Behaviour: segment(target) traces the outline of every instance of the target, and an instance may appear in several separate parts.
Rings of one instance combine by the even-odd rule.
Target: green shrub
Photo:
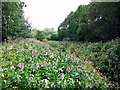
[[[57,48],[58,43],[54,44],[56,45],[56,48],[63,49],[65,53],[66,52],[70,54],[76,54],[74,55],[80,58],[80,59],[84,61],[89,60],[93,62],[94,67],[98,68],[99,71],[108,78],[112,81],[116,83],[116,85],[119,84],[118,87],[120,86],[120,81],[119,83],[120,77],[120,60],[119,62],[120,58],[120,40],[118,39],[114,39],[116,40],[112,40],[107,42],[98,42],[94,43],[88,42],[83,43],[79,42],[77,44],[74,42],[61,42],[61,46],[58,46]]]
[[[52,34],[50,38],[50,40],[54,40],[57,41],[58,40],[58,36],[55,32],[55,34]]]
[[[37,31],[36,38],[38,40],[43,41],[44,38],[45,40],[45,34],[41,32],[43,31]]]
[[[45,38],[44,40],[43,38],[43,42],[47,42],[49,41]]]
[[[83,54],[83,57],[85,57],[85,60],[89,60],[93,62],[95,67],[98,67],[99,71],[103,73],[108,78],[112,81],[114,81],[118,83],[120,85],[119,81],[120,79],[119,73],[120,69],[120,48],[119,39],[115,39],[117,40],[112,40],[105,43],[100,42],[94,43],[90,43],[86,44],[88,43],[83,44],[83,47],[80,46],[79,50],[80,58]]]

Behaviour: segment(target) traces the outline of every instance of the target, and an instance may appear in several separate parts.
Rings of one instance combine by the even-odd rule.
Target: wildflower
[[[63,86],[67,86],[67,83],[65,79],[64,82]]]
[[[40,65],[39,64],[38,62],[36,65],[36,66],[38,69]]]
[[[13,46],[10,46],[9,48],[10,50],[13,49]]]
[[[91,76],[92,80],[94,77],[95,76]]]
[[[31,80],[31,78],[28,78],[28,80]]]
[[[48,53],[51,53],[50,49],[49,51],[48,49]]]
[[[97,71],[95,70],[94,68],[93,72]]]
[[[45,64],[48,62],[44,61],[44,65]]]
[[[54,87],[57,87],[58,85],[59,84],[54,84]]]
[[[83,68],[84,69],[86,69],[85,65]]]
[[[23,70],[24,69],[24,65],[20,64],[18,64],[18,67]]]
[[[18,51],[18,49],[16,53],[20,52]]]
[[[92,88],[92,85],[90,85],[90,88]]]
[[[45,80],[45,84],[48,89],[50,84],[49,82],[46,78]]]
[[[84,71],[85,72],[87,72],[85,68]]]
[[[90,62],[86,61],[86,65],[87,64]]]
[[[66,71],[69,71],[69,68],[66,68]]]
[[[65,75],[66,74],[62,73],[62,81],[64,79]]]
[[[70,71],[70,67],[69,67],[65,69],[67,70],[65,71]]]
[[[88,85],[86,85],[86,88],[88,88]]]
[[[10,69],[14,69],[14,66],[11,66]]]
[[[59,72],[63,72],[62,68],[58,69],[61,71]]]
[[[98,71],[100,71],[100,68],[98,68]]]
[[[23,48],[19,51],[21,52],[25,49]]]
[[[33,68],[33,66],[30,66],[30,68]]]
[[[27,48],[30,50],[32,50],[32,47]]]
[[[33,49],[32,54],[33,54],[38,51],[34,50]]]
[[[53,54],[49,57],[54,58],[54,54]]]
[[[81,68],[81,65],[78,65],[77,68]]]
[[[30,57],[30,61],[34,60],[32,59],[34,58]]]
[[[107,85],[106,81],[104,84],[105,85]]]
[[[44,58],[45,61],[48,59]]]
[[[2,77],[4,77],[4,74],[2,74]]]

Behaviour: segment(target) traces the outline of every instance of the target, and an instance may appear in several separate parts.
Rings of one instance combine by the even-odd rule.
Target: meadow
[[[59,88],[68,89],[72,88],[81,89],[107,89],[114,88],[118,89],[119,87],[119,81],[120,77],[119,74],[120,68],[120,64],[119,60],[120,56],[119,39],[115,39],[107,42],[99,42],[95,43],[87,42],[67,42],[61,41],[63,42],[54,41],[42,42],[35,39],[16,39],[18,40],[11,41],[8,43],[3,43],[2,45],[2,49],[0,50],[0,54],[2,55],[1,59],[2,73],[2,89],[14,88],[21,89],[31,88],[32,89],[38,89],[55,88],[55,89]]]

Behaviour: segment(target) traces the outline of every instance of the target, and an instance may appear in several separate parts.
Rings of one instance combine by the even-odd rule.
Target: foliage
[[[29,33],[31,29],[31,27],[27,20],[24,19],[23,12],[22,8],[26,6],[24,2],[2,2],[2,38],[3,40],[8,38],[9,37],[14,37],[15,35],[16,39],[18,37],[25,37],[27,33]]]
[[[9,44],[3,44],[2,52],[1,50],[0,52],[2,55],[1,61],[2,69],[2,89],[13,88],[22,88],[20,89],[29,88],[38,88],[36,89],[45,88],[72,88],[87,89],[85,88],[91,89],[89,88],[98,89],[103,89],[112,88],[112,83],[108,81],[108,79],[101,74],[97,69],[92,66],[92,62],[90,61],[84,61],[84,57],[79,59],[73,54],[69,54],[69,55],[65,52],[61,51],[58,47],[58,49],[54,48],[48,44],[48,45],[38,41],[34,40],[32,41],[34,42],[28,40],[27,38],[27,43],[24,39],[18,42],[14,41],[11,45]],[[63,44],[62,42],[61,45]]]
[[[58,34],[59,40],[63,40],[64,38],[68,38],[72,41],[97,41],[101,40],[105,41],[110,40],[116,37],[120,37],[120,25],[119,20],[120,15],[119,12],[120,6],[120,2],[115,3],[113,2],[109,3],[101,2],[99,3],[93,2],[87,5],[80,5],[76,11],[74,12],[70,12],[70,13],[60,25],[59,24],[58,30]]]
[[[45,28],[45,29],[41,31],[45,34],[46,38],[46,39],[51,40],[58,40],[57,31],[53,31],[55,30],[52,28]]]
[[[45,38],[44,40],[43,38],[43,42],[47,42],[49,41]]]
[[[44,38],[45,40],[45,34],[41,31],[38,30],[36,35],[36,39],[42,41]]]
[[[58,35],[59,34],[55,33],[51,35],[50,40],[54,40],[57,41],[58,39]]]
[[[31,38],[35,38],[38,30],[36,29],[32,29],[30,33],[31,37]]]
[[[94,43],[88,42],[82,43],[84,42],[62,42],[65,44],[61,44],[57,42],[55,43],[54,41],[54,47],[62,49],[62,51],[67,52],[69,54],[73,54],[77,57],[84,61],[85,61],[89,60],[93,62],[93,66],[95,67],[108,78],[109,78],[110,81],[117,82],[114,84],[118,85],[115,87],[119,87],[120,85],[120,81],[119,83],[120,78],[119,73],[120,75],[120,61],[119,63],[120,57],[120,42],[119,38],[117,39],[106,42],[102,43],[104,42],[98,42]],[[53,42],[49,42],[51,43],[49,44],[53,46]]]
[[[39,31],[41,30],[35,29],[33,29],[30,33],[31,38],[35,38],[39,40],[41,38],[43,38],[41,40],[45,39],[48,40],[56,40],[57,42],[58,38],[58,35],[56,30],[55,32],[53,28],[44,28],[46,29]],[[43,36],[41,36],[41,35],[42,35]]]

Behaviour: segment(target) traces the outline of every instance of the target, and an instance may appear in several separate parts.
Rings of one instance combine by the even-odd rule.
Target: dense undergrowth
[[[118,86],[116,87],[120,87],[120,81],[119,83],[120,77],[120,42],[119,38],[106,42],[101,42],[103,41],[94,43],[88,42],[83,43],[81,42],[48,42],[54,47],[58,47],[63,50],[62,51],[73,54],[77,57],[85,61],[88,60],[93,62],[93,66],[96,68],[111,81],[116,82],[114,83]]]
[[[1,60],[2,70],[2,89],[11,88],[22,88],[20,89],[27,88],[38,88],[36,89],[43,88],[79,88],[84,89],[88,88],[97,89],[102,89],[115,88],[114,83],[109,80],[109,78],[113,78],[113,76],[116,80],[119,79],[119,64],[120,66],[119,57],[119,52],[117,48],[118,43],[118,39],[108,42],[104,43],[100,42],[96,43],[92,43],[86,42],[87,43],[56,42],[49,42],[43,43],[36,40],[33,40],[29,39],[27,40],[18,40],[14,41],[10,44],[4,43],[0,52],[2,56]],[[111,71],[103,71],[107,69]],[[112,68],[115,67],[117,68]]]

